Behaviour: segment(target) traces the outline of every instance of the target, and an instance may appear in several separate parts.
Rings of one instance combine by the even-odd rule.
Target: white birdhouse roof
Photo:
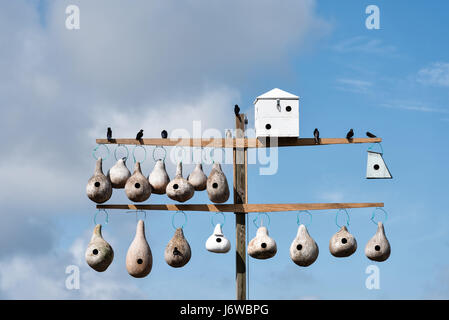
[[[280,99],[297,100],[300,98],[299,97],[290,93],[285,91],[278,88],[275,88],[257,97],[254,102],[255,104],[258,100],[275,99]]]

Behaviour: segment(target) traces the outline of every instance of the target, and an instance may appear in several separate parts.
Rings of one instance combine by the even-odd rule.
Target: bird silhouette
[[[112,138],[112,131],[110,127],[108,127],[107,130],[107,139],[109,142]]]
[[[370,138],[376,138],[377,136],[373,134],[368,131],[367,130],[366,135]]]
[[[354,133],[353,129],[349,129],[351,130],[347,133],[346,137],[349,141],[350,140],[353,138],[354,134]]]
[[[136,140],[141,140],[143,136],[143,131],[145,130],[141,129],[137,134],[136,136]]]
[[[238,116],[240,112],[240,109],[238,105],[236,104],[234,107],[234,112],[236,116]]]
[[[163,130],[161,133],[161,137],[164,139],[166,139],[168,136],[168,134],[166,130]]]
[[[315,127],[314,134],[314,139],[316,144],[319,144],[320,142],[319,134],[319,130],[316,128]]]

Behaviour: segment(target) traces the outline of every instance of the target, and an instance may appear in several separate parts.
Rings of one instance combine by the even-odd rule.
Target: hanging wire
[[[137,161],[136,162],[135,152],[137,147],[139,147],[143,149],[145,153],[144,154],[144,159],[139,163],[143,164],[143,163],[146,159],[147,155],[147,151],[145,147],[141,145],[135,145],[135,146],[132,153],[133,159],[135,164]]]
[[[120,147],[125,148],[126,152],[125,162],[129,157],[129,150],[127,146],[122,144],[118,144],[114,151],[114,156],[117,162],[118,160],[117,155],[117,151],[119,148]]]
[[[105,225],[109,223],[109,216],[106,210],[104,209],[97,209],[99,210],[95,213],[94,218],[94,223],[95,227],[97,224],[96,220],[98,213],[103,212],[106,216],[105,221]]]
[[[167,153],[166,149],[162,146],[156,146],[153,150],[152,155],[153,159],[155,162],[159,160],[165,161]],[[164,156],[161,158],[156,159],[155,154],[156,150],[157,150],[160,149],[164,151]]]
[[[366,150],[368,151],[372,150],[375,145],[376,147],[376,145],[380,147],[381,152],[380,152],[383,156],[384,151],[383,153],[383,148],[381,143],[379,142],[375,142],[377,143],[372,143],[368,149]]]
[[[182,146],[180,146],[176,145],[173,150],[173,155],[174,153],[176,162],[184,162],[185,155],[186,153],[186,149]],[[181,161],[180,159],[179,161],[178,153],[179,153],[178,149],[181,149],[182,151]]]
[[[136,215],[136,222],[138,222],[139,218],[138,220],[138,215],[139,213],[143,213],[144,217],[143,220],[146,220],[147,214],[146,216],[146,211],[141,209],[136,209],[138,210],[132,210],[126,212],[128,213],[132,213],[133,211]]]
[[[301,223],[304,224],[307,228],[312,222],[312,217],[311,213],[307,210],[302,210],[297,213],[297,225],[299,226],[301,224],[300,221],[300,215],[303,213],[307,214],[308,216],[309,214],[309,222],[307,224]]]
[[[257,229],[258,228],[262,226],[263,226],[263,220],[262,216],[264,215],[266,216],[268,220],[268,224],[265,226],[269,226],[271,222],[270,219],[269,215],[267,213],[263,212],[264,213],[259,213],[253,221],[253,222]],[[256,222],[260,217],[260,219],[261,223],[260,221],[259,227]]]
[[[335,219],[335,222],[338,227],[341,228],[342,226],[338,224],[338,217],[341,212],[344,212],[346,216],[346,224],[345,224],[348,228],[350,224],[350,217],[348,211],[345,209],[339,209],[337,212]]]
[[[176,230],[177,228],[175,225],[174,220],[177,214],[178,214],[182,213],[184,216],[184,223],[178,228],[182,228],[182,230],[187,223],[187,216],[184,211],[177,211],[176,213],[172,215],[172,222],[171,220],[173,228]]]
[[[92,154],[92,155],[95,160],[99,160],[98,159],[95,154],[98,149],[102,146],[103,147],[107,150],[107,154],[106,157],[102,158],[102,160],[106,160],[109,156],[110,155],[110,151],[106,144],[99,144],[93,149]]]
[[[215,212],[215,214],[211,215],[211,220],[210,218],[212,226],[216,227],[215,226],[216,224],[214,223],[214,219],[218,214],[222,215],[223,219],[223,223],[220,223],[221,227],[223,227],[226,221],[226,218],[224,214],[222,213],[224,212]]]
[[[382,211],[384,215],[384,219],[383,221],[381,220],[378,222],[382,222],[382,223],[388,219],[388,214],[386,210],[382,208],[378,207],[373,210],[372,215],[370,219],[376,226],[378,223],[374,221],[376,213],[377,209],[378,210]]]

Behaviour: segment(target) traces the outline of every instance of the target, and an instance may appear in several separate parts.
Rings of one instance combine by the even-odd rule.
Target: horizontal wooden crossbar
[[[187,211],[210,212],[233,212],[240,213],[263,212],[281,212],[307,210],[345,209],[356,208],[379,207],[384,207],[384,203],[297,203],[295,204],[139,204],[107,204],[97,205],[97,209],[111,209],[134,210],[145,210],[168,211]]]
[[[345,144],[374,143],[381,142],[382,138],[356,138],[349,140],[345,138],[321,138],[319,144],[316,144],[314,138],[297,138],[281,137],[268,139],[260,138],[239,138],[225,139],[221,138],[217,139],[171,139],[151,138],[138,140],[134,139],[113,139],[109,140],[105,139],[96,139],[96,144],[113,144],[136,145],[163,146],[205,147],[222,148],[256,148],[298,146],[317,146],[322,145]]]

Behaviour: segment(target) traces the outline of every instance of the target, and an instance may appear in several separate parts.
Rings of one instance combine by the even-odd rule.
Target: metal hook
[[[135,146],[132,153],[134,162],[135,163],[137,162],[135,156],[135,151],[137,147],[143,148],[143,149],[145,153],[144,158],[141,162],[140,160],[141,165],[146,159],[147,155],[147,151],[145,147],[141,145],[135,145]]]
[[[127,146],[122,144],[118,144],[114,151],[114,156],[117,162],[118,160],[117,155],[117,151],[119,147],[122,147],[126,149],[126,153],[125,162],[128,159],[129,155],[129,150]]]
[[[99,144],[93,149],[92,154],[92,155],[95,160],[99,160],[98,159],[95,155],[95,153],[99,148],[100,147],[102,146],[106,148],[107,152],[107,156],[103,158],[102,159],[102,160],[106,160],[109,156],[110,155],[110,151],[106,144]]]
[[[211,222],[212,226],[216,227],[215,226],[214,219],[218,214],[221,214],[223,218],[223,223],[219,224],[222,226],[220,227],[223,227],[226,221],[226,218],[224,214],[222,213],[224,212],[217,212],[213,215],[211,215]]]
[[[138,213],[140,212],[144,214],[144,216],[143,220],[146,220],[146,211],[139,209],[137,210],[131,210],[126,212],[128,213],[135,212],[136,216],[136,221],[137,223],[139,219],[138,218]]]
[[[305,213],[309,215],[310,218],[308,223],[303,225],[308,226],[312,223],[312,217],[311,213],[307,210],[302,210],[297,213],[297,224],[299,227],[300,223],[300,217],[301,213]]]
[[[270,218],[268,214],[264,212],[265,213],[260,213],[257,215],[255,219],[253,219],[253,222],[257,229],[258,228],[262,226],[263,226],[263,219],[261,219],[261,224],[260,222],[259,227],[256,222],[259,218],[260,217],[263,215],[265,215],[268,219],[268,223],[267,227],[268,226],[272,223],[271,222]]]
[[[342,210],[346,215],[346,219],[347,218],[346,222],[346,226],[349,226],[350,224],[350,217],[348,211],[345,209],[339,209],[337,212],[335,220],[336,225],[340,228],[342,227],[342,226],[338,224],[338,216]]]
[[[177,229],[174,223],[174,220],[176,216],[178,213],[182,213],[184,216],[184,222],[180,228],[182,228],[183,229],[187,222],[187,216],[184,211],[177,211],[176,213],[172,215],[172,225],[175,230]]]
[[[376,225],[379,224],[374,221],[374,220],[376,212],[376,210],[379,210],[383,212],[384,214],[385,220],[384,220],[385,222],[388,218],[388,213],[382,208],[378,207],[373,210],[372,215],[370,220]],[[379,221],[382,222],[384,221]]]
[[[155,157],[155,153],[157,149],[162,149],[164,151],[164,155],[163,157],[158,159],[159,160],[165,161],[167,153],[166,149],[162,146],[156,146],[153,150],[152,156],[154,161],[156,162],[157,161]]]
[[[94,218],[94,224],[97,225],[96,218],[97,218],[97,214],[100,212],[104,212],[106,216],[105,223],[105,225],[109,223],[109,216],[106,210],[104,209],[97,209],[99,210],[95,213]]]

